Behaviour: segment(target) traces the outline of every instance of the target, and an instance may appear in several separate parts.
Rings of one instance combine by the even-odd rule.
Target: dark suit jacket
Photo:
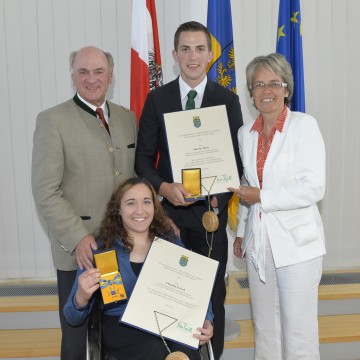
[[[178,78],[173,81],[149,93],[142,112],[135,161],[135,170],[138,175],[147,178],[158,191],[162,182],[173,182],[172,173],[163,118],[163,114],[182,110],[179,80]],[[207,107],[221,105],[225,105],[227,112],[235,155],[240,177],[242,173],[242,166],[240,158],[237,137],[238,130],[243,124],[241,109],[239,99],[237,95],[212,81],[208,79],[201,107]],[[219,204],[219,210],[222,211],[226,206],[231,194],[226,194],[218,196]],[[156,170],[155,166],[158,150],[160,154],[160,159]]]

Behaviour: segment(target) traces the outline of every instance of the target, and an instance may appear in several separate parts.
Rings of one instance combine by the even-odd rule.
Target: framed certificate
[[[127,305],[126,309],[120,321],[156,335],[162,335],[165,339],[169,339],[197,349],[200,343],[193,335],[198,327],[202,327],[206,316],[219,262],[203,256],[162,239],[155,239],[150,249],[135,287]]]
[[[225,105],[169,113],[164,114],[164,119],[172,170],[174,182],[182,183],[182,173],[183,169],[201,168],[201,175],[202,195],[214,194],[228,192],[227,187],[238,187],[240,183],[227,114]]]

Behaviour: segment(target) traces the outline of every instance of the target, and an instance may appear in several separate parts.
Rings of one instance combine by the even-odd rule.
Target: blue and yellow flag
[[[214,81],[236,93],[235,60],[233,40],[232,21],[230,0],[208,0],[207,28],[211,34],[213,56],[213,60],[208,65],[207,69],[209,78]]]
[[[279,9],[276,52],[284,55],[292,67],[294,79],[294,92],[291,103],[291,109],[294,111],[298,111],[305,112],[304,76],[303,67],[302,35],[302,26],[300,8],[300,0],[280,0]]]
[[[231,7],[230,0],[208,0],[207,27],[211,35],[213,55],[212,62],[209,63],[207,69],[209,78],[232,91],[236,93],[235,59],[233,39],[232,22]],[[234,194],[228,204],[228,223],[232,231],[236,232],[237,220],[237,215],[239,200]]]

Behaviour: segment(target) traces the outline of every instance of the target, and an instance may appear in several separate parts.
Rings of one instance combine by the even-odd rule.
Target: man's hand
[[[85,307],[88,303],[88,302],[92,295],[99,287],[100,276],[100,271],[95,268],[88,270],[81,274],[78,279],[78,289],[75,295],[75,299],[77,306],[81,307]]]
[[[193,337],[199,340],[200,340],[200,345],[202,345],[206,343],[212,338],[213,334],[213,327],[212,323],[208,320],[205,320],[204,324],[202,328],[197,328],[197,332],[198,331],[201,333],[199,334],[193,334]]]
[[[184,200],[184,196],[188,196],[191,195],[185,188],[182,184],[178,183],[171,183],[163,182],[160,186],[159,190],[159,194],[164,197],[172,204],[175,206],[187,206],[193,203],[194,202],[187,202]]]
[[[97,245],[95,239],[92,235],[89,234],[84,237],[78,244],[75,250],[76,258],[77,263],[81,270],[83,270],[84,266],[87,270],[94,268],[93,261],[93,255],[92,250],[96,250],[97,249]]]

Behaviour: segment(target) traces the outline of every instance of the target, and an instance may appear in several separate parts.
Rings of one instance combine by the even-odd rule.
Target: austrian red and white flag
[[[156,13],[155,0],[133,0],[132,17],[131,52],[131,73],[130,96],[130,109],[135,112],[136,116],[139,122],[145,100],[149,91],[154,89],[162,85],[163,81],[157,23]]]

